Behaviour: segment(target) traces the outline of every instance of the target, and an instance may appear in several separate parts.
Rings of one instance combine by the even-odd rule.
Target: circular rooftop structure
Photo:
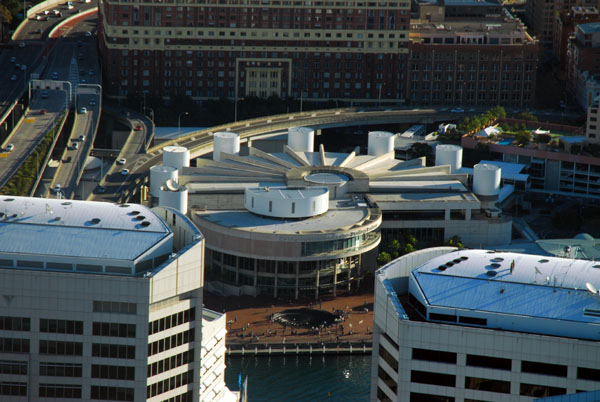
[[[329,190],[325,187],[295,188],[281,187],[271,188],[267,187],[261,187],[257,188],[245,188],[245,205],[247,210],[256,214],[266,216],[280,218],[303,218],[316,216],[327,212],[329,205]]]
[[[339,185],[345,183],[350,180],[348,176],[340,173],[312,173],[305,176],[304,179],[308,182],[316,184],[327,185]]]

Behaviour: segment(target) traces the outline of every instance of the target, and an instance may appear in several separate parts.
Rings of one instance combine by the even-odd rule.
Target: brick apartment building
[[[538,42],[528,35],[523,24],[518,19],[507,18],[494,20],[460,19],[447,20],[443,23],[417,22],[411,23],[409,53],[407,65],[406,99],[413,104],[452,105],[498,105],[528,107],[533,105],[538,61]]]
[[[596,22],[600,21],[600,13],[596,7],[586,7],[576,6],[567,11],[563,11],[555,17],[555,27],[553,31],[553,54],[558,63],[558,70],[559,78],[565,80],[567,71],[569,55],[568,50],[568,45],[570,38],[574,33],[576,25],[583,23]]]
[[[569,58],[567,76],[567,89],[569,93],[581,107],[587,109],[593,102],[596,97],[600,95],[600,81],[598,78],[600,74],[600,22],[592,22],[594,23],[579,24],[576,26],[574,36],[569,43]]]
[[[543,46],[552,46],[553,42],[554,31],[557,27],[556,20],[556,16],[563,12],[568,12],[574,6],[583,6],[600,8],[600,0],[527,0],[526,5],[526,21],[528,26]]]
[[[151,3],[121,0],[103,0],[99,8],[99,38],[106,89],[109,95],[124,97],[133,93],[145,93],[164,96],[187,95],[196,100],[224,97],[237,98],[253,95],[263,97],[274,95],[307,100],[350,99],[361,101],[401,101],[404,93],[403,84],[407,49],[410,6],[408,1],[367,2],[363,1],[236,0],[210,0],[194,2],[168,1]]]

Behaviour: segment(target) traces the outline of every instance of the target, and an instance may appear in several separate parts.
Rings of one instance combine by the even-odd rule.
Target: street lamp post
[[[178,117],[178,133],[180,133],[180,126],[181,116],[184,115],[189,115],[189,112],[181,112]]]

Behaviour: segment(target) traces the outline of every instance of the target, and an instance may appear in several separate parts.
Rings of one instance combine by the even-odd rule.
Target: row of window
[[[66,377],[82,377],[82,364],[69,363],[40,362],[40,376]]]
[[[28,363],[24,361],[0,360],[0,374],[23,375],[27,375],[28,371]]]
[[[59,384],[39,384],[39,397],[55,398],[76,399],[81,399],[82,395],[82,389],[81,385]]]
[[[125,338],[136,338],[136,325],[134,324],[115,323],[99,322],[93,322],[93,335],[98,336],[122,337]]]
[[[131,381],[135,380],[135,367],[131,366],[100,365],[94,364],[93,363],[91,373],[93,378],[111,379],[120,380],[127,380]]]
[[[97,357],[111,358],[122,359],[135,359],[135,346],[130,345],[108,344],[92,343],[92,356]]]
[[[194,382],[194,370],[190,370],[190,371],[180,374],[174,376],[169,378],[147,386],[147,398],[150,398],[172,390],[182,386]]]
[[[5,353],[29,353],[30,349],[29,339],[11,338],[0,338],[0,353],[4,352]]]
[[[196,329],[192,328],[188,330],[153,342],[148,344],[148,357],[153,355],[194,341],[195,337],[195,330]]]
[[[0,330],[23,331],[30,331],[30,318],[24,317],[18,317],[0,316]]]
[[[137,307],[136,303],[119,302],[111,301],[93,301],[93,312],[109,313],[128,314],[134,315],[137,314]]]
[[[196,313],[194,306],[192,308],[184,311],[172,314],[172,315],[155,320],[149,323],[149,327],[148,334],[151,335],[191,321],[195,320]]]
[[[91,400],[100,400],[123,401],[134,401],[134,389],[132,388],[119,387],[101,386],[91,386]]]
[[[54,319],[40,319],[40,332],[49,333],[74,334],[83,334],[83,321],[64,320]]]
[[[56,340],[39,340],[39,354],[54,355],[77,356],[82,356],[83,352],[83,346],[82,342],[54,341]]]
[[[147,365],[147,377],[149,377],[160,374],[164,372],[189,363],[194,361],[194,349],[189,350],[178,354]]]

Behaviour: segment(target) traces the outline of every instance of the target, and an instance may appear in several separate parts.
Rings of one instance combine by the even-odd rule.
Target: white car
[[[126,159],[124,158],[122,158],[117,161],[117,165],[124,165],[126,163]]]
[[[10,80],[12,81],[16,81],[17,78],[16,75],[13,74],[13,76],[12,74]]]
[[[129,169],[124,169],[121,171],[121,175],[126,176],[129,174]]]
[[[459,107],[451,109],[451,112],[454,113],[464,113],[464,109]]]
[[[10,152],[14,150],[14,144],[10,143],[8,144],[7,145],[5,149],[8,152]]]
[[[87,37],[91,37],[92,35],[90,31],[86,31],[88,32],[85,32],[85,36]]]
[[[81,114],[85,114],[87,113],[87,109],[86,107],[82,107],[79,109],[79,113]]]
[[[84,135],[80,135],[78,138],[79,141],[81,142],[85,141],[85,137],[86,138]]]

